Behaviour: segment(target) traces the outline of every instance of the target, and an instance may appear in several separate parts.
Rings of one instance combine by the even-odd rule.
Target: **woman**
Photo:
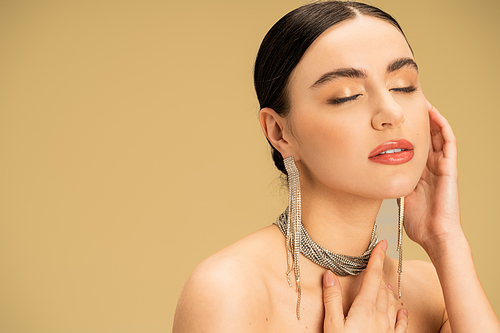
[[[255,65],[255,85],[261,108],[259,117],[262,128],[271,146],[275,165],[289,177],[290,208],[272,225],[244,238],[207,259],[193,272],[181,295],[175,317],[173,332],[500,332],[500,324],[483,291],[475,272],[469,246],[460,227],[455,139],[449,124],[426,99],[420,86],[417,67],[410,47],[400,27],[392,17],[376,8],[361,3],[329,1],[309,4],[290,12],[272,27],[262,42]],[[375,245],[374,221],[383,199],[404,197],[404,224],[407,235],[425,249],[434,264],[414,261],[404,263],[404,273],[399,287],[398,261],[385,256],[386,240]],[[319,245],[319,258],[305,257],[297,251],[315,243]],[[332,263],[327,251],[352,256]],[[301,221],[310,239],[300,233]],[[288,270],[289,284],[284,274]]]

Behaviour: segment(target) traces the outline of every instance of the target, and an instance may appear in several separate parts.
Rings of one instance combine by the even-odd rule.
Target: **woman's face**
[[[313,42],[291,75],[289,87],[291,111],[287,119],[287,130],[291,132],[292,149],[290,153],[294,156],[301,173],[301,182],[304,190],[330,190],[373,198],[393,198],[409,194],[415,187],[421,175],[427,159],[429,146],[429,119],[425,99],[420,86],[416,65],[409,47],[403,35],[392,25],[380,19],[367,16],[362,16],[338,24],[328,29]]]

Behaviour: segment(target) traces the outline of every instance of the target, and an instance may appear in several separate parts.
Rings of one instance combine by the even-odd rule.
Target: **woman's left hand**
[[[414,191],[405,198],[405,208],[404,223],[406,232],[411,239],[421,245],[431,256],[437,246],[456,236],[463,236],[460,221],[458,186],[457,156],[456,139],[450,126],[446,119],[427,100],[427,105],[429,109],[430,129],[430,145],[429,154],[426,166]]]

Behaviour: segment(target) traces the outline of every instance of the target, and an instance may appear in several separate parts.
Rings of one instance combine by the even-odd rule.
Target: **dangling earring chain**
[[[299,263],[300,243],[300,232],[302,227],[301,218],[301,197],[299,173],[294,161],[293,155],[283,160],[287,171],[288,179],[289,196],[287,211],[286,247],[287,253],[287,280],[289,285],[292,286],[290,276],[292,269],[294,270],[296,289],[298,296],[296,311],[297,318],[300,320],[300,306],[301,298],[300,275]]]
[[[398,212],[398,239],[397,250],[399,255],[398,266],[398,294],[400,300],[401,298],[401,282],[402,266],[403,248],[402,244],[403,238],[403,234],[404,212],[404,197],[401,197],[400,200]]]

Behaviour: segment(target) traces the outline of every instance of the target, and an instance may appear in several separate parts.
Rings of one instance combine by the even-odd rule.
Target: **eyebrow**
[[[358,69],[352,68],[341,68],[324,74],[309,88],[316,88],[327,82],[340,78],[354,78],[367,79],[367,74],[363,71]],[[409,67],[414,69],[418,72],[418,67],[415,61],[411,58],[399,58],[394,61],[388,65],[387,69],[387,73],[390,73],[396,71],[405,67]]]
[[[390,73],[396,71],[405,67],[409,67],[414,69],[418,72],[418,67],[415,61],[411,58],[401,58],[392,62],[387,68],[387,72]]]
[[[321,85],[332,80],[340,78],[359,78],[364,79],[367,77],[366,73],[365,73],[361,70],[353,68],[341,68],[324,74],[309,88],[316,88]]]

